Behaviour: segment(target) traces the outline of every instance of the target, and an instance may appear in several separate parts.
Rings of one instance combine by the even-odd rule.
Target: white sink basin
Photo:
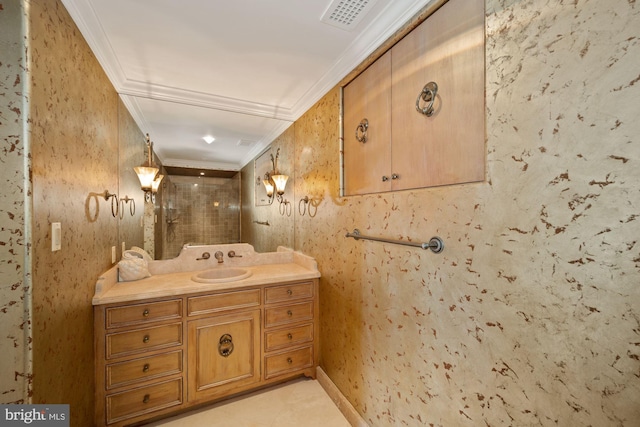
[[[191,280],[202,283],[221,283],[237,281],[248,277],[252,274],[251,270],[245,268],[229,267],[221,267],[203,271],[191,276]]]

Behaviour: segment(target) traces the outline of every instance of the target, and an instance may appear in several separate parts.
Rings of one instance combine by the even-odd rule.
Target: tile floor
[[[298,379],[286,383],[240,397],[221,402],[204,408],[149,424],[146,427],[280,427],[350,427],[350,425],[318,382],[310,379]]]

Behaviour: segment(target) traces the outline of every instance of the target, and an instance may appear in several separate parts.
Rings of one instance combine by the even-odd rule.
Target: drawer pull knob
[[[143,370],[141,371],[145,372],[148,372],[150,368],[150,366],[148,363],[143,366]]]
[[[294,292],[290,289],[289,290],[288,288],[287,293],[290,297],[293,293]]]
[[[150,400],[150,396],[149,394],[145,394],[143,399],[143,403],[147,404]]]
[[[287,336],[289,340],[292,340],[293,337],[291,333],[287,333],[289,334]]]
[[[148,317],[150,312],[148,311],[150,310],[146,309],[143,312],[143,317]]]
[[[226,357],[230,356],[234,349],[234,345],[232,341],[232,336],[229,334],[225,334],[220,337],[218,347],[218,351],[221,356]]]
[[[150,339],[149,335],[145,335],[143,338],[143,343],[148,343]]]
[[[290,357],[288,359],[287,357],[287,362],[290,366],[293,362],[293,361],[291,357]]]
[[[293,314],[291,310],[289,310],[288,309],[287,314],[289,317],[293,316]]]

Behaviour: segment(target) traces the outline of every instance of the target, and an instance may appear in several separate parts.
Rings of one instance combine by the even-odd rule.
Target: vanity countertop
[[[162,272],[140,280],[125,282],[118,282],[117,264],[99,278],[96,284],[96,291],[92,301],[92,305],[97,305],[126,302],[134,302],[139,300],[214,291],[239,289],[253,286],[274,284],[319,278],[320,274],[314,259],[300,253],[291,251],[280,252],[269,261],[252,265],[244,262],[233,265],[214,264],[199,270],[190,271]],[[200,271],[213,268],[240,267],[250,270],[252,274],[246,278],[234,281],[221,283],[202,283],[191,280],[192,276]],[[158,272],[163,270],[155,268]]]

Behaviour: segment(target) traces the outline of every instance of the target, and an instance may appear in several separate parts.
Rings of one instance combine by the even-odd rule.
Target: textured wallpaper
[[[274,200],[271,205],[255,206],[255,191],[266,192],[262,177],[255,177],[254,162],[250,162],[241,170],[242,199],[241,222],[241,242],[251,242],[257,252],[268,252],[275,251],[278,246],[293,248],[294,230],[294,212],[297,208],[294,198],[295,178],[294,174],[295,162],[294,155],[295,128],[293,124],[271,143],[270,153],[276,156],[279,148],[278,165],[280,172],[289,176],[285,190],[284,199],[290,203],[280,206],[278,201]],[[260,178],[260,184],[256,179]]]
[[[640,93],[640,6],[629,0],[556,2],[487,0],[486,5],[486,87],[487,171],[486,182],[366,196],[339,198],[339,90],[331,91],[295,123],[295,203],[306,195],[317,200],[316,217],[295,215],[295,248],[316,258],[322,274],[320,289],[322,368],[371,426],[531,426],[637,426],[640,421],[640,139],[639,105]],[[372,236],[425,241],[436,234],[445,240],[443,254],[395,245],[344,238],[354,227]]]
[[[29,138],[25,132],[28,110],[26,71],[27,57],[23,48],[26,31],[26,14],[20,2],[0,2],[0,51],[2,55],[0,63],[0,180],[3,186],[0,195],[0,351],[2,358],[0,365],[0,403],[27,403],[31,392],[31,334],[29,309],[30,305],[30,272],[27,241],[28,233],[27,229],[30,185],[28,164],[25,160]]]
[[[121,237],[127,246],[143,246],[143,234],[139,222],[143,210],[140,202],[135,217],[113,218],[110,205],[101,195],[105,191],[140,199],[140,192],[125,174],[119,178],[119,156],[143,151],[144,145],[130,115],[122,110],[117,94],[75,25],[60,2],[46,0],[34,0],[23,3],[28,5],[29,34],[23,45],[30,53],[28,88],[30,92],[29,124],[31,171],[33,187],[31,198],[33,204],[30,241],[33,303],[31,313],[33,333],[33,403],[70,403],[72,427],[92,425],[94,406],[94,372],[92,299],[96,278],[111,266],[111,247],[115,245],[119,252]],[[62,250],[51,252],[51,225],[60,221],[62,230]],[[119,228],[122,223],[123,233],[119,236]]]

